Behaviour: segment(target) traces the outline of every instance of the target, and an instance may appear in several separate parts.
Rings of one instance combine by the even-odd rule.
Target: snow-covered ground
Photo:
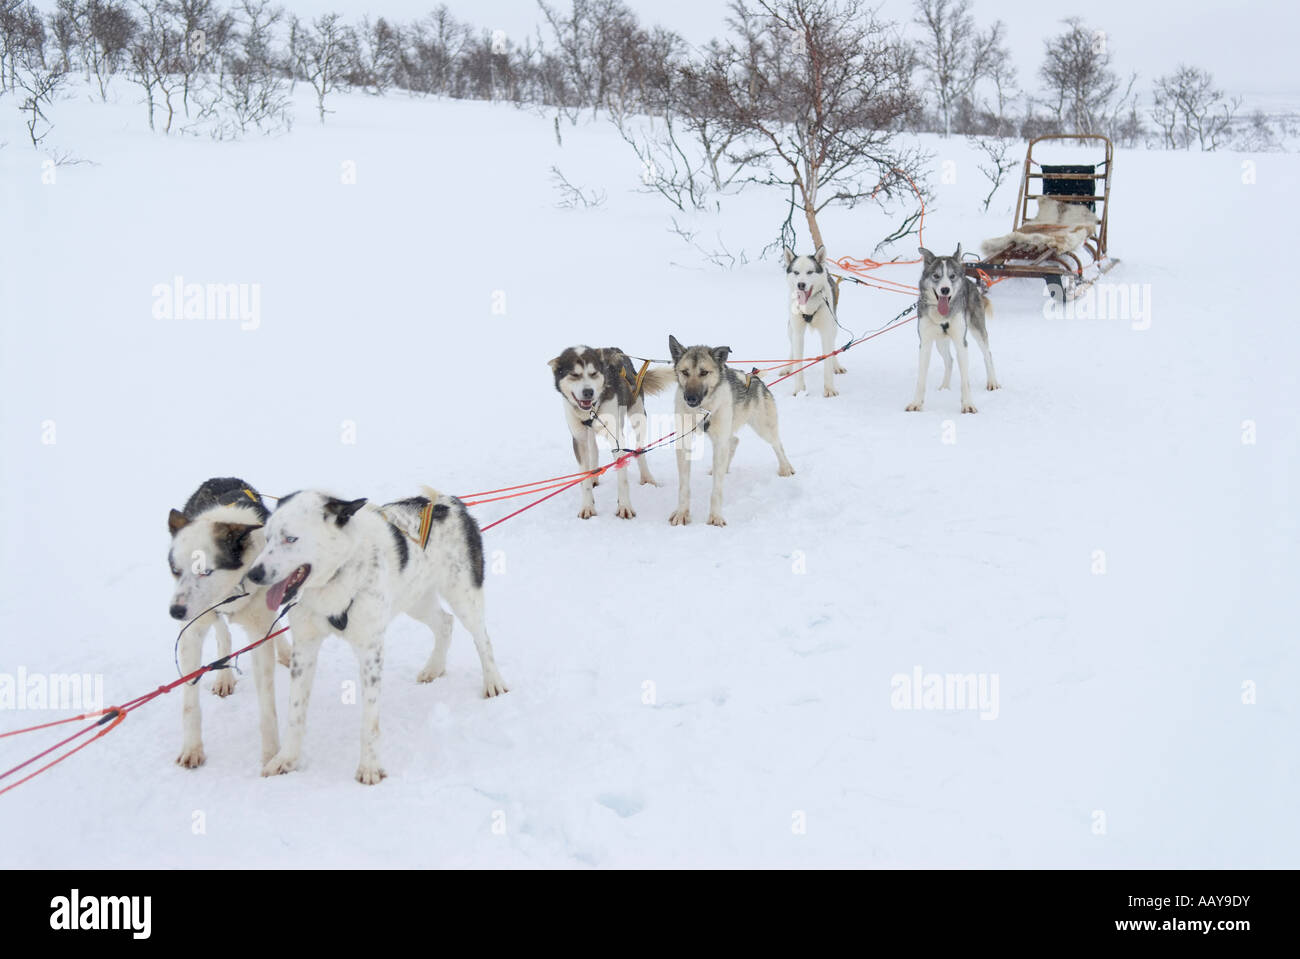
[[[669,527],[677,484],[671,451],[652,454],[660,488],[633,486],[635,521],[614,518],[612,481],[597,488],[598,517],[580,522],[573,490],[487,533],[489,626],[510,694],[484,702],[472,642],[458,626],[446,678],[414,683],[432,639],[406,618],[389,629],[382,709],[385,783],[355,784],[359,713],[341,694],[357,667],[344,641],[325,643],[300,772],[261,779],[251,675],[225,701],[203,692],[205,767],[179,769],[180,694],[153,702],[78,756],[0,798],[0,866],[411,865],[1300,865],[1297,831],[1297,375],[1286,310],[1291,213],[1300,199],[1300,157],[1120,151],[1115,162],[1111,283],[1134,285],[1146,312],[1111,318],[1044,318],[1040,283],[998,285],[990,336],[1004,390],[977,394],[978,416],[959,416],[956,392],[937,393],[936,361],[925,413],[903,413],[916,373],[911,325],[848,352],[838,399],[778,394],[784,443],[798,475],[783,480],[765,443],[744,433],[727,486],[727,528],[703,525],[708,478],[695,469],[696,525]],[[174,676],[164,516],[208,476],[239,475],[271,494],[312,485],[382,500],[413,494],[422,483],[462,494],[573,471],[572,455],[546,361],[577,341],[664,357],[667,338],[732,346],[739,358],[783,356],[786,295],[778,259],[754,260],[780,218],[780,193],[748,192],[703,230],[754,261],[730,272],[711,268],[669,231],[666,204],[638,191],[640,167],[608,125],[565,126],[557,147],[550,118],[490,104],[344,96],[324,129],[303,100],[291,135],[229,143],[151,134],[124,84],[117,104],[58,103],[51,141],[90,163],[44,169],[8,99],[0,100],[0,310],[3,314],[0,674],[101,673],[108,704],[137,696]],[[926,244],[939,252],[1007,231],[1016,175],[982,214],[983,178],[962,141],[924,140],[935,156]],[[183,282],[259,284],[259,321],[155,319],[154,286]],[[981,675],[998,695],[984,711],[899,709],[898,683],[917,671]],[[832,255],[867,255],[891,226],[872,208],[825,220]],[[905,296],[848,287],[841,320],[853,330],[875,328],[908,304]],[[557,209],[550,167],[609,198],[595,209]],[[0,769],[54,740],[34,734],[0,741]],[[67,714],[0,709],[0,732]],[[486,524],[513,504],[476,508]],[[283,725],[288,673],[276,672]]]

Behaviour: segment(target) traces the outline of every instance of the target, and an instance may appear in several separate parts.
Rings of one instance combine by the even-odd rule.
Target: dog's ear
[[[962,258],[962,248],[960,243],[959,243],[952,258],[960,262]]]
[[[814,254],[815,261],[820,265],[824,265],[825,259],[825,249],[824,245],[819,245]]]
[[[263,528],[263,524],[247,524],[223,522],[214,522],[212,525],[214,537],[224,538],[233,543],[242,542],[254,530]]]
[[[548,361],[548,366],[551,368],[552,372],[556,372],[561,362],[561,357],[558,356]]]
[[[182,528],[189,524],[189,520],[184,514],[179,511],[172,509],[169,514],[169,518],[168,522],[170,535],[174,535]]]
[[[784,247],[783,250],[785,266],[786,266],[787,270],[795,258],[795,253],[788,247]]]
[[[674,336],[670,334],[669,339],[669,351],[674,365],[678,362],[685,351],[684,349]]]
[[[932,252],[923,247],[918,247],[919,251],[923,257],[925,266],[929,266],[936,258]]]
[[[720,367],[726,366],[727,358],[732,349],[728,346],[721,346],[710,349],[710,353]]]
[[[249,534],[254,530],[262,528],[262,524],[247,524],[220,522],[214,522],[212,526],[214,538],[218,540],[224,540],[236,555],[241,554]]]
[[[355,513],[368,501],[365,497],[351,501],[344,501],[330,497],[325,504],[325,512],[327,517],[333,517],[338,527],[344,526]]]

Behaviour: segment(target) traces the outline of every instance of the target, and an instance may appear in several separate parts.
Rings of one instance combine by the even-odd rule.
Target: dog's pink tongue
[[[268,609],[272,611],[278,610],[282,604],[288,583],[291,577],[286,578],[268,588],[266,596],[266,604]]]
[[[948,316],[950,311],[950,296],[937,296],[937,302],[938,310],[942,316]]]
[[[798,290],[797,293],[799,305],[806,305],[811,293],[811,290]]]

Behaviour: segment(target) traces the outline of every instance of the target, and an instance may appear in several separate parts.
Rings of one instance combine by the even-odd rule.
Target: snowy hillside
[[[726,483],[727,528],[702,523],[709,479],[694,469],[695,524],[670,528],[677,478],[671,451],[652,454],[658,488],[633,485],[634,521],[614,517],[614,482],[597,487],[598,516],[583,523],[573,490],[486,533],[488,625],[510,694],[485,702],[470,636],[457,626],[447,675],[428,687],[414,682],[433,640],[407,618],[388,631],[380,745],[390,778],[372,789],[355,783],[359,714],[340,692],[358,673],[348,644],[330,638],[322,651],[300,772],[261,779],[251,662],[231,698],[202,695],[206,766],[179,769],[180,693],[159,699],[69,761],[0,798],[0,866],[636,865],[1297,865],[1297,508],[1296,361],[1266,261],[1290,247],[1288,216],[1300,200],[1300,157],[1118,152],[1110,233],[1115,284],[1134,284],[1144,316],[1045,319],[1041,284],[1012,280],[996,287],[990,336],[1004,390],[984,393],[982,362],[971,352],[978,416],[959,416],[957,391],[938,393],[935,363],[924,413],[903,413],[915,379],[916,330],[910,325],[849,351],[835,400],[778,391],[783,441],[797,476],[779,479],[770,449],[747,430]],[[665,358],[670,332],[686,343],[728,344],[743,359],[783,356],[787,297],[778,257],[755,260],[779,219],[780,194],[751,191],[702,229],[752,261],[730,272],[710,267],[668,229],[668,206],[639,192],[639,166],[608,125],[564,126],[558,147],[549,117],[478,103],[343,96],[323,129],[303,100],[291,135],[226,143],[152,133],[124,87],[118,104],[60,103],[51,142],[90,162],[44,170],[13,109],[0,100],[0,381],[2,570],[0,674],[102,674],[106,705],[135,697],[175,677],[165,515],[209,476],[240,475],[271,495],[309,486],[390,501],[429,485],[461,495],[575,470],[547,361],[575,342]],[[1008,229],[1016,176],[981,213],[985,184],[963,142],[928,139],[936,198],[925,224],[926,246],[943,253]],[[155,286],[183,282],[258,285],[256,321],[155,319]],[[897,709],[915,673],[983,677],[986,709]],[[832,256],[868,256],[890,226],[871,208],[825,221]],[[879,326],[908,304],[906,296],[852,287],[841,298],[841,322],[857,332]],[[551,166],[608,200],[592,209],[558,209]],[[0,741],[0,770],[55,740],[40,733]],[[67,713],[0,708],[0,732]],[[282,729],[287,713],[288,670],[276,669]],[[507,502],[473,510],[484,524],[515,508]]]

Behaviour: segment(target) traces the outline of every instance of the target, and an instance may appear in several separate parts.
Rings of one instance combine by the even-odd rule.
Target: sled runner
[[[1034,138],[1029,142],[1011,233],[981,243],[982,260],[965,264],[968,276],[983,282],[1009,277],[1043,278],[1055,299],[1070,299],[1120,262],[1108,255],[1107,235],[1113,155],[1112,141],[1102,135],[1051,134]],[[1035,148],[1042,144],[1054,144],[1058,141],[1073,141],[1100,149],[1104,147],[1104,159],[1094,164],[1044,164],[1035,159]],[[1030,200],[1035,202],[1034,215],[1030,217]]]

